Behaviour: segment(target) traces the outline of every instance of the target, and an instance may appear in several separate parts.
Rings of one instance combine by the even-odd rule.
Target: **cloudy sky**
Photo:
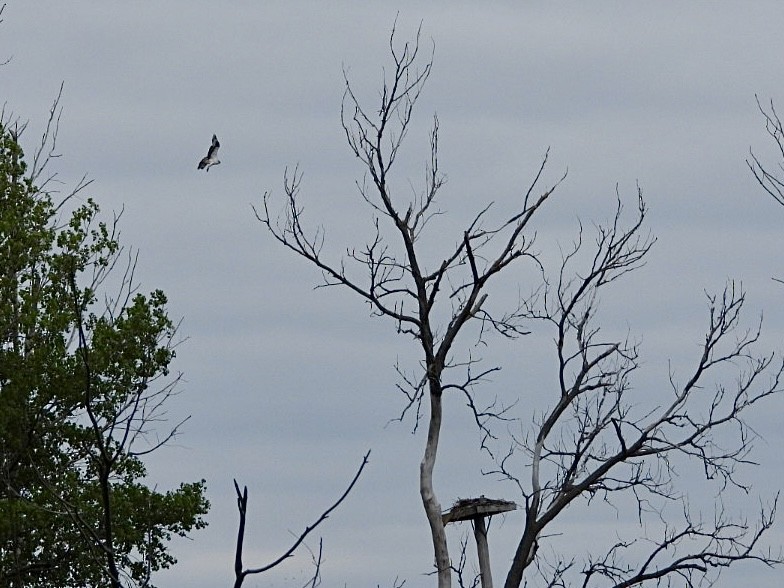
[[[0,26],[0,61],[12,57],[0,71],[0,98],[8,112],[30,122],[23,145],[31,153],[59,86],[64,83],[56,169],[64,191],[86,173],[94,181],[88,190],[107,214],[122,209],[122,242],[140,250],[138,277],[143,289],[165,289],[184,338],[175,364],[187,380],[171,408],[172,416],[192,414],[181,438],[150,460],[150,482],[161,488],[206,477],[212,508],[207,529],[173,546],[180,564],[157,579],[162,587],[211,588],[230,584],[236,519],[232,477],[249,486],[251,515],[246,542],[246,563],[260,565],[279,554],[299,531],[340,493],[369,448],[372,462],[351,497],[324,526],[326,586],[389,586],[397,576],[413,587],[432,584],[429,536],[416,488],[423,433],[412,434],[412,422],[386,424],[403,408],[393,364],[416,368],[414,346],[344,290],[314,290],[320,275],[273,241],[251,211],[266,190],[280,197],[284,168],[298,164],[304,175],[302,194],[310,222],[326,228],[328,252],[361,245],[371,218],[353,184],[364,172],[347,148],[339,117],[344,68],[361,96],[375,101],[384,66],[389,66],[388,35],[397,15],[400,40],[410,39],[421,22],[423,44],[435,47],[433,72],[420,102],[394,182],[404,190],[420,181],[427,152],[427,128],[435,111],[440,119],[440,165],[448,177],[440,207],[449,213],[438,227],[447,245],[460,238],[460,223],[492,200],[505,210],[513,206],[550,146],[549,182],[569,170],[567,179],[536,224],[542,250],[555,260],[558,244],[569,245],[581,218],[587,230],[612,215],[616,188],[632,208],[638,182],[650,207],[650,230],[659,238],[646,266],[608,292],[601,315],[609,332],[628,332],[642,341],[643,368],[635,389],[651,396],[666,389],[668,364],[681,374],[694,362],[706,321],[705,291],[718,292],[732,278],[748,291],[747,325],[764,313],[762,350],[784,351],[784,288],[770,277],[784,274],[781,251],[784,210],[762,192],[744,164],[750,147],[773,163],[774,154],[753,96],[784,103],[784,4],[776,1],[706,3],[539,3],[409,2],[278,2],[171,0],[165,2],[9,1]],[[452,423],[444,433],[445,450],[436,473],[442,505],[478,493],[516,500],[514,490],[479,474],[484,462],[464,408],[457,399],[446,406]],[[505,368],[483,391],[515,398],[543,385],[553,364],[549,333],[537,331],[514,343],[493,339],[485,354]],[[748,471],[756,486],[746,505],[753,516],[758,499],[777,492],[784,469],[781,397],[753,414],[760,468]],[[582,510],[560,529],[578,559],[585,539],[633,522]],[[523,517],[513,513],[490,533],[497,582],[503,577]],[[272,576],[248,579],[246,586],[295,586],[310,573],[309,556],[303,552]],[[195,170],[214,132],[221,139],[221,165],[206,173]],[[781,573],[748,565],[737,572],[756,585],[770,585]],[[781,523],[769,537],[774,544],[784,543]],[[713,512],[709,492],[703,506]]]

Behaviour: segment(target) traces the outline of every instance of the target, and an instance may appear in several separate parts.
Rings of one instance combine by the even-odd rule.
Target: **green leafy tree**
[[[53,152],[57,120],[55,102],[42,144],[28,169],[20,143],[18,126],[0,120],[0,585],[12,587],[79,586],[151,586],[152,573],[176,562],[166,545],[173,535],[183,536],[206,525],[202,517],[208,510],[204,481],[181,484],[178,489],[162,493],[144,484],[144,456],[162,446],[178,432],[181,422],[162,433],[153,427],[162,423],[164,403],[176,392],[177,376],[170,375],[176,326],[167,315],[165,294],[157,290],[147,295],[136,292],[133,280],[136,256],[125,254],[117,239],[118,216],[109,223],[99,222],[99,208],[93,200],[74,197],[89,184],[82,181],[73,192],[56,202],[47,188],[49,181],[42,173]]]

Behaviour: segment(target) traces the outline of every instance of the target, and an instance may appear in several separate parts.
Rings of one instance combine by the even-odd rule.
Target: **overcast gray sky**
[[[232,477],[250,488],[246,563],[260,565],[280,553],[300,530],[339,494],[369,447],[372,462],[347,503],[321,528],[327,556],[323,571],[326,586],[389,586],[397,575],[411,586],[430,585],[431,549],[416,485],[424,435],[411,433],[411,422],[384,426],[403,406],[393,366],[396,359],[414,369],[415,349],[386,322],[368,317],[367,307],[344,290],[312,290],[320,275],[273,241],[250,210],[266,190],[280,195],[284,168],[298,164],[304,173],[302,194],[310,220],[325,227],[329,250],[338,252],[366,233],[370,216],[353,185],[363,170],[348,150],[339,119],[344,67],[361,95],[375,99],[388,57],[388,35],[397,15],[400,40],[410,39],[421,21],[424,44],[435,43],[434,65],[394,180],[402,191],[422,178],[430,120],[437,111],[441,128],[441,167],[448,177],[440,205],[451,214],[440,226],[448,243],[460,238],[459,224],[491,200],[509,210],[532,177],[546,148],[551,146],[550,182],[568,168],[569,176],[537,223],[541,248],[555,260],[558,243],[570,244],[580,218],[587,227],[612,215],[616,187],[632,208],[638,181],[650,207],[650,229],[659,239],[646,266],[611,289],[603,302],[603,323],[610,332],[627,332],[641,339],[644,365],[635,388],[652,395],[666,391],[668,360],[682,374],[695,358],[707,319],[704,291],[720,291],[728,279],[739,280],[748,291],[747,320],[751,326],[764,310],[763,349],[784,350],[784,288],[770,277],[784,274],[781,254],[783,210],[760,190],[744,164],[749,148],[775,161],[753,95],[784,104],[784,2],[529,3],[419,2],[278,2],[175,0],[165,2],[9,1],[0,26],[0,60],[13,57],[0,71],[0,102],[30,124],[23,145],[32,152],[52,101],[64,81],[57,170],[65,190],[85,174],[94,180],[88,191],[108,214],[123,208],[122,241],[140,251],[138,278],[144,290],[165,289],[185,337],[175,364],[187,380],[171,408],[172,416],[192,414],[182,437],[151,460],[150,479],[161,487],[206,477],[212,506],[207,529],[174,544],[180,564],[157,578],[161,587],[211,588],[231,583],[236,519]],[[436,476],[442,503],[477,494],[516,499],[513,489],[481,476],[477,436],[460,401],[447,405],[450,419]],[[542,385],[553,360],[549,333],[537,331],[513,344],[493,339],[486,353],[505,367],[484,392],[517,397]],[[762,466],[750,472],[756,492],[769,497],[779,489],[784,469],[781,397],[753,414]],[[586,539],[635,522],[581,510],[561,527],[578,560]],[[491,531],[491,550],[500,582],[523,518],[518,512]],[[293,586],[310,573],[308,554],[300,554],[277,575],[246,580],[246,586]],[[205,173],[195,170],[214,132],[220,137],[222,164]],[[747,585],[772,585],[781,572],[748,565],[738,570]],[[774,545],[784,543],[781,523],[769,536]],[[746,504],[752,516],[758,503],[753,495]]]

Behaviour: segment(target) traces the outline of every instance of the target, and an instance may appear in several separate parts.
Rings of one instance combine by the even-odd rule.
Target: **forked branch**
[[[238,483],[234,479],[234,485],[237,497],[237,503],[239,514],[239,522],[235,554],[235,579],[234,588],[240,588],[248,575],[263,573],[279,565],[292,556],[308,535],[327,519],[332,512],[344,501],[355,485],[369,460],[370,450],[363,457],[362,462],[353,478],[341,496],[312,523],[307,526],[294,542],[281,556],[269,563],[255,568],[244,568],[243,559],[243,553],[248,497],[248,490],[246,485],[241,491]],[[317,567],[321,565],[321,547],[320,545]],[[317,569],[313,583],[319,574],[319,570]]]

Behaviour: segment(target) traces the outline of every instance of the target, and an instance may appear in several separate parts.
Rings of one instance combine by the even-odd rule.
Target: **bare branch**
[[[757,106],[765,121],[766,131],[773,140],[777,148],[779,160],[777,172],[771,172],[769,167],[764,166],[751,149],[749,150],[750,158],[746,160],[747,165],[762,188],[779,204],[784,205],[784,128],[771,99],[768,111],[760,103],[759,97],[755,94]]]
[[[254,568],[244,568],[242,560],[248,497],[247,486],[241,492],[237,480],[234,480],[238,509],[240,516],[235,553],[235,588],[240,588],[245,578],[249,575],[262,573],[275,567],[293,555],[296,550],[310,533],[328,518],[331,513],[343,502],[353,488],[369,460],[370,450],[364,456],[362,462],[353,478],[341,496],[312,523],[305,528],[295,541],[280,557],[265,565]],[[314,583],[318,575],[318,568],[313,580]]]

